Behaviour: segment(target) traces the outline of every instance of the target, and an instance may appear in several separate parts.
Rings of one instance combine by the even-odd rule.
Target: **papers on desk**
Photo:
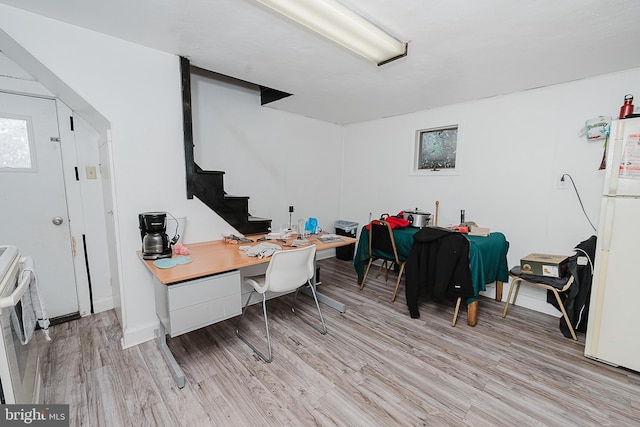
[[[298,237],[297,239],[292,240],[290,245],[293,247],[299,247],[306,246],[310,244],[309,240],[305,238]]]
[[[279,240],[286,239],[290,237],[290,234],[285,232],[269,232],[265,237],[266,240]]]
[[[318,240],[324,243],[328,243],[341,242],[343,241],[338,235],[334,234],[326,234],[319,237],[318,236]]]
[[[261,243],[254,246],[239,246],[238,249],[246,252],[248,256],[262,258],[269,257],[273,255],[277,251],[283,250],[279,245],[269,243]]]

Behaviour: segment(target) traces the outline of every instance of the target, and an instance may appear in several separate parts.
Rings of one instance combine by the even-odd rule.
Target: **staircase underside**
[[[195,163],[192,124],[191,96],[190,81],[191,69],[188,59],[180,57],[181,66],[183,109],[185,160],[187,187],[187,198],[191,199],[195,196],[227,222],[239,232],[246,235],[252,234],[267,233],[271,228],[271,219],[262,218],[251,215],[248,210],[249,196],[236,196],[228,195],[224,190],[224,171],[208,171],[201,168]]]

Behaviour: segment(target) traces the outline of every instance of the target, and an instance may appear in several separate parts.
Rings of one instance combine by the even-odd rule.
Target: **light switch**
[[[97,171],[95,166],[86,166],[86,178],[89,179],[97,179]]]

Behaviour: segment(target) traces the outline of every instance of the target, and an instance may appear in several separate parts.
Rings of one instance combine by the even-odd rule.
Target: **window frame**
[[[412,163],[410,174],[418,176],[444,176],[461,175],[461,158],[460,129],[459,123],[449,125],[420,129],[415,132]],[[422,169],[419,167],[421,160],[421,144],[423,134],[430,132],[437,132],[447,130],[454,130],[455,128],[456,132],[455,166],[453,168],[433,169]]]
[[[33,125],[32,117],[30,116],[18,115],[4,112],[0,112],[0,118],[24,121],[26,122],[26,126],[29,150],[29,154],[31,166],[27,168],[5,167],[0,167],[0,173],[13,172],[22,172],[33,173],[38,172],[37,156],[35,136]]]

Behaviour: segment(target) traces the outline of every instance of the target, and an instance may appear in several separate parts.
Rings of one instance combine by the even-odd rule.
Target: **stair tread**
[[[248,211],[248,206],[249,196],[245,196],[226,194],[222,179],[224,171],[203,171],[196,165],[196,172],[191,181],[193,196],[197,197],[205,204],[241,233],[246,234],[254,234],[265,233],[269,231],[271,227],[271,219],[252,216]]]
[[[199,174],[203,174],[208,175],[206,174],[213,175],[224,175],[225,173],[224,171],[220,171],[204,170],[200,169],[196,171]]]

